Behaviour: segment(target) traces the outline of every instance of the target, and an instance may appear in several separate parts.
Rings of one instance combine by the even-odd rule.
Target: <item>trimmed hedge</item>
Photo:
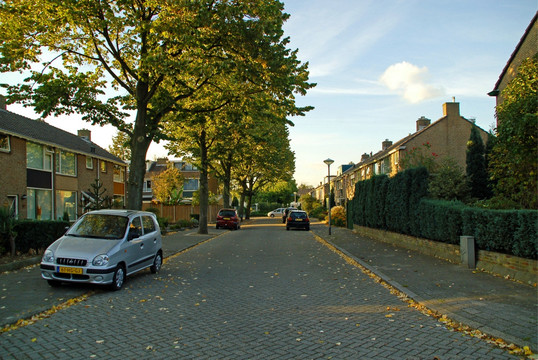
[[[402,172],[391,178],[384,176],[378,176],[356,183],[355,196],[348,204],[349,217],[356,225],[388,230],[409,235],[452,244],[459,244],[459,236],[464,235],[473,236],[478,249],[500,252],[531,259],[538,259],[538,210],[493,210],[466,206],[460,202],[427,199],[428,173],[423,167]]]
[[[17,234],[15,239],[16,251],[22,253],[27,253],[32,249],[37,250],[46,249],[49,245],[60,237],[66,232],[66,228],[70,226],[69,221],[45,221],[23,220],[17,222],[14,229]],[[10,248],[8,242],[1,245],[6,249]]]

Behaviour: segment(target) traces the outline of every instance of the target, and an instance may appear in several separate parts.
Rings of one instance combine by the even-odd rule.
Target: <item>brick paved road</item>
[[[435,359],[507,359],[515,357],[478,339],[448,331],[436,321],[407,306],[391,293],[316,241],[311,232],[286,230],[274,219],[273,226],[245,226],[239,231],[227,232],[168,261],[160,274],[154,276],[147,272],[129,279],[124,290],[117,292],[101,292],[44,320],[0,335],[0,359],[155,359]]]

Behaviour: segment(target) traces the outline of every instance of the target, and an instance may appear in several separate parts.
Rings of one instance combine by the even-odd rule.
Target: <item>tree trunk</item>
[[[243,187],[243,191],[241,193],[239,203],[239,215],[242,221],[244,214],[244,209],[245,195],[245,191],[246,191]]]
[[[247,195],[247,199],[246,214],[245,219],[250,219],[250,212],[252,201],[252,191],[249,190],[248,194]]]
[[[231,202],[230,199],[230,193],[231,175],[232,161],[233,155],[230,153],[226,162],[225,161],[223,165],[224,177],[222,180],[223,182],[223,203],[225,208],[230,207]]]
[[[147,101],[148,85],[143,82],[139,82],[137,88],[137,113],[132,137],[130,142],[131,150],[131,160],[129,168],[129,175],[127,183],[126,205],[127,209],[140,210],[142,206],[142,193],[144,178],[146,170],[146,166],[145,161],[147,152],[153,136],[146,133],[147,111]]]
[[[208,234],[208,210],[209,200],[208,177],[208,168],[209,170],[208,158],[206,142],[206,134],[205,130],[202,130],[199,141],[200,147],[200,157],[201,162],[200,177],[199,200],[199,205],[200,213],[198,234]]]

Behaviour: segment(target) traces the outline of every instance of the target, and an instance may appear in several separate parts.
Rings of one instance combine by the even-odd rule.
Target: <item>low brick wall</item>
[[[449,244],[415,237],[387,231],[354,225],[353,231],[362,236],[368,237],[372,239],[419,252],[430,256],[434,256],[457,264],[461,264],[460,249],[459,245]],[[490,272],[504,277],[508,277],[533,285],[537,284],[538,276],[538,261],[490,251],[478,250],[476,268]]]

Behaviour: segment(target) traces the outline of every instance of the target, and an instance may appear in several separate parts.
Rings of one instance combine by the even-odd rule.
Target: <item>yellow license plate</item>
[[[230,220],[230,218],[222,218],[225,220]]]
[[[81,274],[83,273],[83,269],[81,268],[63,267],[59,267],[58,270],[59,273],[74,274]]]
[[[295,221],[300,222],[303,220],[301,219],[295,219]]]

